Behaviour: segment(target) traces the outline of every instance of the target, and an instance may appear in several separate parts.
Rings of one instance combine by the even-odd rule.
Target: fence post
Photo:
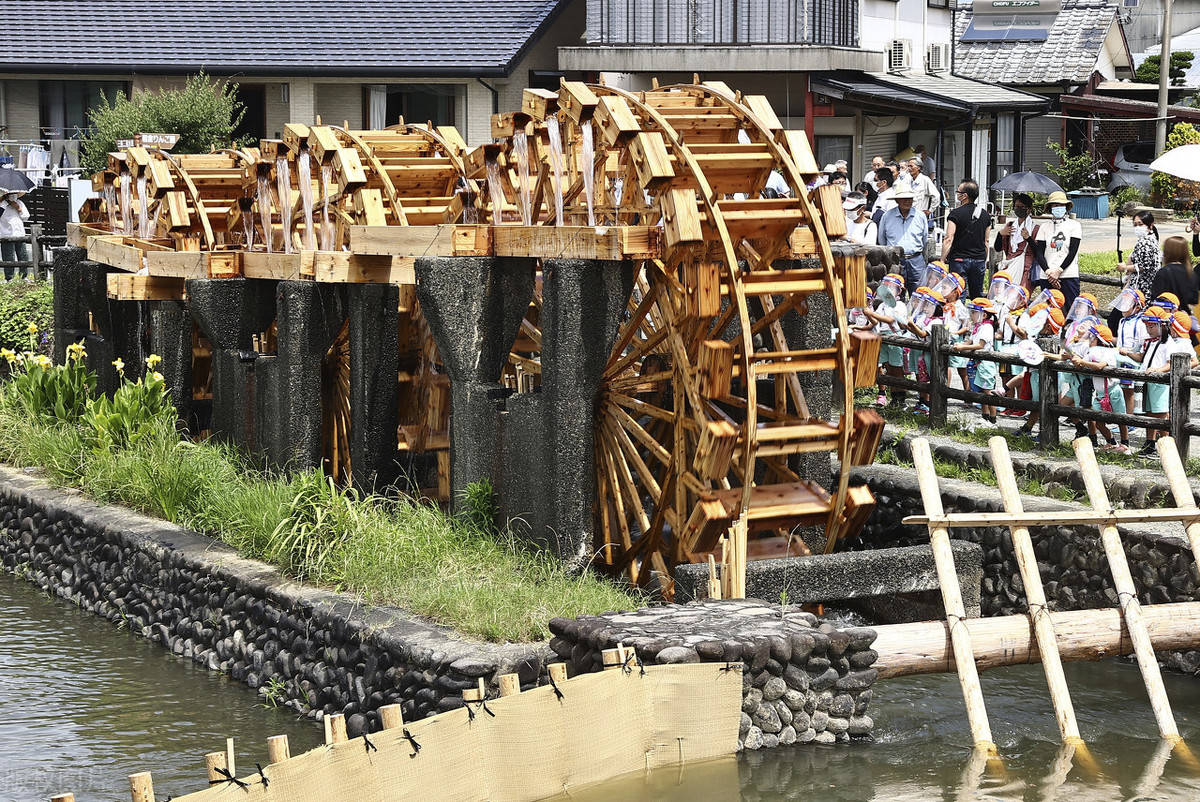
[[[30,233],[30,262],[29,275],[35,280],[39,277],[40,269],[40,240],[42,229],[41,224],[32,224],[29,229]]]
[[[1053,366],[1053,360],[1047,357],[1038,366],[1038,379],[1040,391],[1040,399],[1039,414],[1040,418],[1039,431],[1039,442],[1043,448],[1056,448],[1059,444],[1059,423],[1056,416],[1052,415],[1050,411],[1050,405],[1056,403],[1058,399],[1058,372]]]
[[[941,427],[946,424],[947,410],[947,398],[944,392],[947,380],[947,360],[945,350],[948,345],[948,333],[941,321],[935,321],[930,328],[928,342],[929,349],[928,360],[930,378],[929,385],[929,421],[931,427]]]
[[[1190,418],[1190,389],[1183,381],[1191,373],[1191,353],[1175,353],[1171,358],[1169,393],[1169,412],[1168,419],[1170,427],[1169,432],[1174,439],[1182,461],[1186,463],[1188,456],[1188,437],[1187,428]]]

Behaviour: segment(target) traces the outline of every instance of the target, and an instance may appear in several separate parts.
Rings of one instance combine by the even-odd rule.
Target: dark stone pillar
[[[334,285],[305,281],[284,281],[279,283],[276,295],[278,356],[260,365],[260,392],[264,394],[261,421],[263,450],[274,463],[291,469],[303,470],[320,466],[322,457],[322,362],[347,317],[344,288]]]
[[[526,490],[549,507],[550,528],[532,532],[535,541],[553,548],[561,558],[585,564],[591,554],[596,496],[594,449],[597,393],[633,283],[632,262],[585,260],[548,260],[543,264],[542,353],[543,400],[549,429],[544,431],[546,460],[554,480],[547,486],[533,485]]]
[[[210,426],[213,436],[250,451],[259,450],[258,426],[260,418],[253,343],[254,335],[266,330],[275,318],[275,291],[277,282],[236,278],[232,279],[193,279],[187,281],[190,314],[212,347],[211,382],[213,396]]]
[[[185,303],[174,301],[157,301],[150,303],[150,351],[163,359],[157,370],[164,376],[168,395],[176,409],[180,420],[195,432],[192,410],[193,398],[192,352],[193,342],[193,320]]]
[[[54,285],[54,308],[53,357],[56,363],[64,363],[66,356],[66,347],[82,338],[88,330],[88,309],[82,302],[82,287],[85,271],[86,249],[70,247],[57,250],[53,265]]]
[[[347,301],[349,320],[351,400],[350,452],[355,486],[365,491],[391,484],[397,478],[398,370],[398,325],[399,287],[388,284],[364,284],[347,286]]]
[[[416,261],[419,301],[451,380],[451,505],[456,508],[467,485],[484,477],[496,480],[500,450],[498,412],[495,406],[496,396],[503,395],[497,382],[533,293],[535,261],[531,259],[471,258],[423,258]]]

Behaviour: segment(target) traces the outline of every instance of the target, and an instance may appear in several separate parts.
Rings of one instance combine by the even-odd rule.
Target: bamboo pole
[[[142,772],[129,775],[130,790],[132,802],[155,802],[151,773],[149,772]]]
[[[1173,438],[1168,436],[1158,438],[1156,445],[1165,475],[1170,485],[1173,497],[1178,508],[1193,511],[1197,509],[1193,492],[1184,467]],[[1193,520],[1187,523],[1185,529],[1195,560],[1200,566],[1200,521]]]
[[[208,780],[212,783],[226,779],[219,770],[227,770],[227,757],[225,751],[220,751],[205,754],[205,762]]]
[[[234,738],[226,738],[226,745],[225,753],[226,757],[226,768],[230,775],[236,775],[235,753],[234,746]]]
[[[962,689],[970,729],[975,748],[990,755],[996,754],[973,653],[970,631],[965,625],[966,615],[954,562],[947,527],[932,524],[929,528],[932,549],[944,606],[947,617],[960,685]],[[912,453],[924,506],[929,515],[941,515],[943,511],[938,481],[927,438],[918,438],[912,442]]]
[[[1010,526],[1009,528],[1036,638],[1061,737],[1064,743],[1082,743],[1059,653],[1054,627],[1051,621],[1034,549],[1028,528],[1024,526]],[[1018,513],[1024,511],[1010,456],[1007,441],[1002,435],[989,439],[994,471],[1005,512]]]
[[[278,735],[267,738],[268,764],[274,764],[282,762],[290,758],[290,747],[287,735]]]
[[[381,725],[383,729],[395,729],[403,727],[404,724],[401,705],[397,704],[391,704],[389,705],[381,706],[378,711],[380,715]]]
[[[956,664],[947,621],[927,621],[914,623],[875,626],[877,637],[871,648],[880,655],[874,666],[880,679],[919,674],[953,672]],[[1100,660],[1133,653],[1134,647],[1119,610],[1110,608],[1098,610],[1057,611],[1049,613],[1063,661]],[[970,633],[977,666],[983,670],[1003,666],[1039,662],[1040,654],[1027,615],[1011,615],[967,620],[965,627]],[[1200,645],[1200,602],[1181,602],[1146,606],[1142,611],[1144,623],[1155,648],[1159,650],[1193,649]]]
[[[1122,614],[1129,631],[1135,653],[1161,736],[1174,743],[1180,739],[1153,647],[1117,528],[1110,524],[1100,526],[1101,538],[1108,561]],[[1110,505],[1091,442],[1086,438],[1078,438],[1073,443],[1088,495],[1094,509],[1107,510]]]

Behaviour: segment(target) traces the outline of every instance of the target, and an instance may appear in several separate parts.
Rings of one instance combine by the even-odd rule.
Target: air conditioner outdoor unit
[[[950,58],[950,45],[947,43],[936,43],[928,46],[926,54],[926,72],[931,73],[942,73],[948,71]]]
[[[911,69],[911,40],[907,39],[894,39],[889,43],[888,52],[888,72],[902,72]]]

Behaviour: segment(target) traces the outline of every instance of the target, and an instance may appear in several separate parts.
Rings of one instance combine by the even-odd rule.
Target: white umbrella
[[[1178,147],[1166,152],[1150,164],[1150,170],[1166,173],[1179,178],[1190,181],[1200,181],[1200,144],[1190,144]]]

